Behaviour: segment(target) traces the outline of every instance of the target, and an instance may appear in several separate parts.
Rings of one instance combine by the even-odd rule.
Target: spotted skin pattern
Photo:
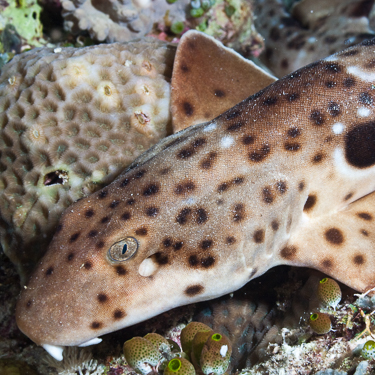
[[[40,263],[19,300],[16,315],[19,328],[35,342],[42,345],[78,345],[103,334],[134,324],[177,306],[214,298],[237,289],[274,266],[281,264],[314,267],[361,292],[375,286],[374,266],[375,226],[375,153],[374,63],[375,39],[312,64],[287,76],[245,100],[212,121],[190,127],[163,140],[135,161],[132,166],[107,187],[75,203],[64,213],[48,251]],[[129,260],[118,262],[108,261],[109,247],[127,237],[134,237],[138,243],[138,250]]]

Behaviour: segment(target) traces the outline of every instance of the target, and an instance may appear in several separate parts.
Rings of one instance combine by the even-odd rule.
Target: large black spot
[[[344,239],[342,232],[339,229],[335,228],[329,228],[325,233],[325,237],[327,241],[333,244],[338,245],[343,243]]]
[[[204,288],[204,287],[198,284],[197,285],[193,285],[186,288],[185,293],[188,296],[194,296],[203,292]]]
[[[159,189],[158,185],[154,184],[150,184],[144,189],[143,194],[145,196],[150,196],[154,195],[158,193]]]
[[[345,140],[345,148],[346,158],[347,162],[355,167],[360,168],[366,168],[371,166],[375,164],[375,122],[370,122],[365,124],[357,126],[346,135]]]
[[[188,102],[184,102],[183,105],[183,109],[186,115],[187,116],[189,117],[193,115],[194,111],[193,106]]]
[[[373,103],[373,99],[371,95],[367,92],[361,92],[359,96],[359,101],[362,103],[366,105],[371,105]]]

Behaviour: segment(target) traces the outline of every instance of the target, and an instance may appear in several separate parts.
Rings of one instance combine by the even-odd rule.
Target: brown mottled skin
[[[163,140],[142,156],[114,182],[102,190],[73,204],[64,214],[47,253],[40,263],[19,300],[16,314],[19,328],[38,344],[77,345],[104,334],[146,319],[177,306],[216,297],[235,290],[275,265],[282,264],[313,267],[360,291],[374,287],[375,206],[373,193],[375,186],[375,123],[374,100],[375,65],[374,61],[375,41],[370,41],[308,66],[278,81],[240,103],[210,122],[193,126]],[[109,262],[108,252],[112,245],[128,236],[135,238],[140,246],[134,256],[122,262]],[[360,77],[364,72],[367,82]]]

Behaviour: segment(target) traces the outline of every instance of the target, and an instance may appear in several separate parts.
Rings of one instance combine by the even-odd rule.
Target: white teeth
[[[103,340],[100,338],[96,338],[89,340],[77,346],[81,347],[84,347],[92,345],[98,344]]]
[[[62,356],[63,351],[63,347],[53,345],[45,344],[41,346],[54,358],[58,361],[62,361],[63,359],[63,354]]]

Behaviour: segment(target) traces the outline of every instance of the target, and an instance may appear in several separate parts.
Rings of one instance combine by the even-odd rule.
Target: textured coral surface
[[[22,277],[41,256],[55,229],[62,211],[74,201],[95,191],[109,183],[140,154],[167,134],[167,128],[170,124],[169,100],[170,94],[169,82],[175,50],[173,46],[154,40],[145,40],[128,44],[99,45],[80,49],[70,48],[41,48],[19,55],[3,68],[0,81],[0,241],[5,252],[18,267]]]

